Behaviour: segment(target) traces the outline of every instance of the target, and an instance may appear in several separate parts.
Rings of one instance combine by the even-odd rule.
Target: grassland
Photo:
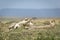
[[[28,30],[22,27],[11,31],[8,30],[9,25],[14,22],[18,22],[22,20],[18,18],[17,19],[15,18],[9,18],[11,19],[5,18],[1,18],[0,21],[0,40],[60,40],[60,19],[58,18],[52,18],[46,19],[48,18],[44,19],[37,19],[33,20],[33,23],[36,25],[46,25],[44,23],[48,24],[48,20],[49,21],[53,19],[57,22],[55,22],[56,24],[54,28],[50,28],[49,30],[49,28],[45,29],[40,29]]]

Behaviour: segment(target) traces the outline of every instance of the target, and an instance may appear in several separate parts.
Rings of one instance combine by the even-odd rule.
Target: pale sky
[[[30,9],[35,9],[48,8],[60,8],[60,0],[0,0],[0,9],[3,8],[17,8]]]
[[[0,16],[32,16],[45,17],[60,17],[60,0],[0,0]],[[30,9],[31,9],[31,10],[30,11]],[[41,10],[42,9],[44,10]],[[47,9],[49,10],[46,10]],[[50,9],[51,9],[51,10],[50,11]]]

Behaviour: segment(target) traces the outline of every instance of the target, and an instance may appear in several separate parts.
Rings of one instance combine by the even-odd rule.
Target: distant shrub
[[[34,18],[34,20],[38,18],[36,17],[32,17],[33,20]]]
[[[46,21],[42,24],[47,25],[51,24],[50,23],[49,21]]]

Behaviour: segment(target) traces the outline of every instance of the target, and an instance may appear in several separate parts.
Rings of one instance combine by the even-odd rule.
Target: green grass
[[[55,26],[55,28],[47,29],[40,29],[28,30],[23,28],[25,27],[18,28],[18,29],[7,32],[5,32],[10,24],[11,23],[5,24],[1,24],[0,27],[1,28],[0,31],[0,40],[60,40],[60,21],[58,25],[57,23]],[[36,25],[43,25],[43,23],[39,22],[41,23],[37,23]],[[2,28],[2,26],[3,26],[3,27]],[[3,28],[4,27],[6,28]],[[2,32],[2,30],[3,30],[3,31]]]

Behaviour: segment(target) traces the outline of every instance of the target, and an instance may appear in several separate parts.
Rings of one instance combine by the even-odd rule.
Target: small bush
[[[51,24],[50,23],[49,21],[46,21],[42,24],[47,25]]]

